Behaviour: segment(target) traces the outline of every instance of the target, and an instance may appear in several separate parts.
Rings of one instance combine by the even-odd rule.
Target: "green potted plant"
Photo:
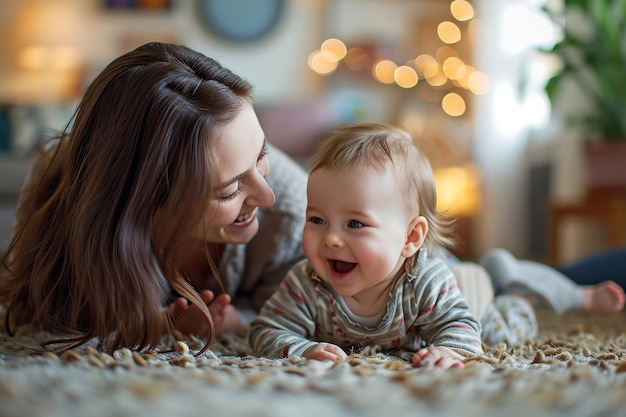
[[[557,103],[558,94],[568,78],[573,82],[567,86],[577,86],[587,100],[586,107],[575,114],[564,115],[566,122],[580,127],[588,140],[585,147],[588,165],[588,187],[626,187],[626,0],[561,0],[560,8],[553,1],[545,4],[542,9],[562,31],[562,38],[551,49],[543,51],[553,54],[559,58],[562,65],[560,69],[546,84],[545,90],[554,107]],[[613,166],[619,170],[613,172]]]

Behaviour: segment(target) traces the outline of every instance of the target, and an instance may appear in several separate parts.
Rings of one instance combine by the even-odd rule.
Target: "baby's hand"
[[[464,366],[463,357],[449,348],[440,346],[423,348],[422,348],[413,355],[412,362],[413,367],[418,367],[428,362],[432,362],[436,366],[443,369],[456,368],[463,368]]]
[[[304,353],[303,356],[308,359],[322,360],[329,360],[333,361],[337,359],[345,359],[347,356],[345,352],[339,347],[333,344],[327,343],[318,343],[308,348]]]

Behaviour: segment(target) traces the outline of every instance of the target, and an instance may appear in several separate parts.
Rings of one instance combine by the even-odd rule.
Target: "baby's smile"
[[[337,260],[330,260],[328,261],[334,271],[338,273],[343,274],[347,273],[351,271],[355,268],[357,264],[355,263],[348,262]]]

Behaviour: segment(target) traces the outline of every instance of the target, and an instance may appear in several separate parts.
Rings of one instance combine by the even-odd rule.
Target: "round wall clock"
[[[283,12],[285,1],[281,0],[198,0],[198,10],[200,19],[209,30],[223,39],[242,42],[255,40],[261,38],[268,33],[277,25]]]

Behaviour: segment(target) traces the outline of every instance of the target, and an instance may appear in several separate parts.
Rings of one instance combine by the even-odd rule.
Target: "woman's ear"
[[[428,222],[424,216],[417,216],[410,224],[407,234],[406,241],[401,254],[404,258],[408,258],[414,255],[421,247],[424,241],[428,231]]]

